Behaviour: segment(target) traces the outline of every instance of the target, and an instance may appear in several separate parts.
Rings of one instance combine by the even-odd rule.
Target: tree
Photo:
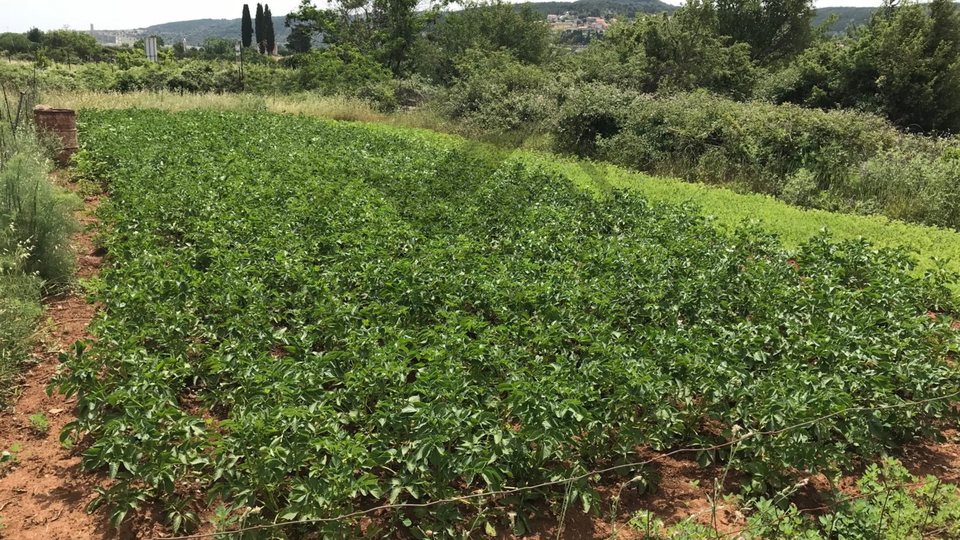
[[[424,10],[418,10],[418,0],[333,0],[331,9],[323,10],[317,9],[310,0],[303,0],[298,10],[289,14],[286,19],[287,26],[303,26],[311,35],[322,32],[326,45],[348,47],[373,56],[396,75],[402,73],[408,66],[411,49],[428,23],[438,15],[436,4]]]
[[[252,43],[253,33],[253,25],[248,4],[244,4],[243,6],[241,28],[241,36],[242,46],[246,48],[250,47]]]
[[[43,45],[48,49],[48,53],[51,59],[58,62],[89,61],[98,59],[102,48],[89,33],[67,30],[54,30],[46,33],[43,38]]]
[[[752,57],[763,64],[795,56],[810,46],[814,40],[816,32],[812,24],[815,13],[812,0],[716,0],[715,8],[719,34],[730,37],[736,42],[750,44]]]
[[[265,54],[265,42],[266,38],[265,33],[263,5],[258,3],[257,6],[255,22],[255,31],[256,39],[259,51],[261,54]]]
[[[789,102],[825,108],[853,108],[884,115],[897,126],[910,131],[960,133],[960,14],[951,0],[934,0],[929,4],[910,3],[897,6],[887,5],[873,14],[867,25],[857,28],[843,40],[825,42],[807,51],[775,78],[782,82],[767,96],[775,102]]]
[[[332,27],[335,23],[335,18],[331,10],[321,10],[316,8],[310,0],[301,0],[301,4],[296,11],[287,14],[285,18],[285,26],[292,29],[286,45],[293,51],[299,53],[308,52],[311,48],[315,37],[322,34],[324,30]]]
[[[227,39],[215,37],[209,37],[204,40],[200,57],[208,60],[221,59],[232,59],[235,55],[235,41]]]
[[[27,39],[34,43],[38,44],[42,44],[44,36],[44,32],[42,32],[39,28],[33,27],[26,34]]]
[[[454,66],[459,56],[470,49],[491,52],[505,50],[522,63],[539,65],[546,60],[551,40],[550,28],[528,4],[517,9],[514,5],[498,0],[488,3],[477,3],[466,5],[462,11],[448,13],[427,36],[426,42],[419,45],[416,61],[418,72],[441,83],[446,83],[457,74]]]
[[[276,47],[275,38],[275,34],[272,15],[268,4],[266,4],[264,8],[264,16],[263,20],[264,30],[264,37],[266,45],[266,50],[267,54],[273,55]]]
[[[37,47],[37,44],[28,39],[25,34],[8,32],[6,33],[0,33],[0,51],[5,51],[12,54],[28,52]]]
[[[312,47],[312,36],[307,27],[301,25],[297,25],[292,28],[290,33],[288,36],[286,44],[289,49],[295,53],[304,53],[310,51]]]
[[[960,131],[960,20],[956,7],[951,0],[933,0],[929,5],[913,4],[900,7],[891,18],[874,17],[865,47],[868,56],[875,64],[877,77],[873,78],[881,107],[886,115],[896,124],[907,129],[927,131]]]
[[[622,69],[628,69],[633,72],[642,71],[643,76],[633,73],[620,79],[640,84],[639,88],[630,89],[650,93],[661,91],[688,90],[702,88],[739,98],[746,98],[751,94],[756,72],[755,67],[750,57],[750,46],[743,43],[731,43],[729,38],[719,33],[717,16],[710,2],[692,0],[673,14],[641,15],[632,23],[616,26],[606,33],[608,45],[602,42],[589,46],[599,48],[612,47],[612,56],[618,59]]]

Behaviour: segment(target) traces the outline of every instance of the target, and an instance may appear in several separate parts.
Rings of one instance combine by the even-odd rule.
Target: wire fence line
[[[462,495],[420,503],[392,503],[324,518],[312,518],[256,525],[225,531],[177,536],[167,536],[151,537],[145,540],[194,540],[217,537],[222,538],[249,532],[274,529],[291,526],[330,523],[368,515],[379,511],[412,508],[424,508],[478,499],[511,495],[551,487],[570,484],[590,477],[624,469],[639,468],[667,458],[687,453],[710,452],[737,445],[752,438],[777,435],[803,428],[842,415],[859,412],[870,412],[919,406],[926,404],[960,397],[960,390],[942,396],[875,407],[850,407],[825,415],[780,429],[763,431],[750,431],[740,437],[709,447],[685,448],[657,454],[646,460],[616,465],[580,474],[567,478],[539,483],[532,485]],[[828,510],[848,501],[866,497],[873,494],[846,498],[826,507],[808,509],[806,513]],[[749,532],[747,528],[730,533],[718,533],[717,538]]]

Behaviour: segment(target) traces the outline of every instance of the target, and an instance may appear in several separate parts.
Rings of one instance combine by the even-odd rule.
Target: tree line
[[[951,0],[935,0],[927,4],[905,2],[884,4],[864,25],[849,28],[843,36],[830,36],[827,32],[833,18],[815,27],[813,0],[691,0],[670,15],[637,13],[634,19],[621,18],[606,34],[575,55],[564,54],[538,14],[530,8],[497,3],[468,5],[460,12],[443,12],[441,2],[423,8],[414,0],[335,0],[328,9],[319,9],[309,0],[303,0],[298,9],[287,15],[286,24],[292,29],[287,48],[302,55],[317,47],[326,50],[351,49],[371,58],[397,77],[422,76],[437,84],[450,84],[460,74],[456,66],[468,60],[470,52],[505,52],[521,65],[535,66],[555,76],[568,77],[573,73],[627,90],[653,94],[702,89],[741,100],[758,99],[824,109],[849,108],[884,115],[905,131],[960,132],[960,20]]]
[[[241,41],[243,47],[248,48],[253,44],[254,36],[260,54],[269,54],[273,55],[277,53],[272,14],[268,4],[264,5],[257,3],[255,19],[251,20],[249,5],[245,4],[243,6],[241,22]]]

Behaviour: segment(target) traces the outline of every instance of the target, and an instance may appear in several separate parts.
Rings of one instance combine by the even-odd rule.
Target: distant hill
[[[234,19],[203,19],[173,22],[160,24],[137,30],[136,35],[140,37],[155,35],[161,36],[166,44],[172,44],[185,39],[188,45],[201,45],[206,38],[213,37],[235,40],[240,40],[241,18]],[[284,26],[285,16],[273,16],[276,43],[284,45],[291,30]]]
[[[638,13],[647,13],[672,12],[676,10],[678,6],[674,6],[658,0],[578,0],[573,2],[560,2],[556,1],[540,2],[534,2],[530,4],[533,10],[544,15],[553,14],[561,15],[566,12],[587,17],[608,17],[618,15],[629,17],[633,17]]]
[[[126,32],[136,38],[157,35],[163,38],[165,43],[171,44],[185,39],[188,45],[201,45],[206,38],[215,37],[234,40],[240,38],[241,18],[234,19],[202,19],[164,23]],[[535,11],[545,16],[549,14],[561,14],[568,12],[584,16],[607,17],[618,15],[633,17],[638,13],[674,12],[678,7],[658,0],[579,0],[571,2],[550,1],[546,2],[535,2],[530,4]],[[830,13],[836,13],[840,18],[828,29],[831,34],[842,34],[850,23],[864,24],[876,8],[864,7],[831,7],[816,10],[815,25],[822,24]],[[290,30],[284,26],[285,16],[273,16],[277,44],[285,44]]]
[[[831,25],[828,30],[828,35],[834,35],[843,34],[848,26],[852,23],[856,25],[866,24],[872,14],[877,8],[875,7],[830,7],[817,9],[813,25],[818,26],[824,23],[829,15],[834,13],[839,16],[838,20]]]

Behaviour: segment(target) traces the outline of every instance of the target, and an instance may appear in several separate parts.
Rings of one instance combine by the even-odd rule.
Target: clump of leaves
[[[50,426],[47,416],[41,413],[36,413],[28,417],[31,427],[37,435],[44,435],[48,433]]]
[[[0,474],[5,474],[18,463],[19,453],[22,447],[19,443],[12,444],[10,448],[11,449],[0,452]]]

